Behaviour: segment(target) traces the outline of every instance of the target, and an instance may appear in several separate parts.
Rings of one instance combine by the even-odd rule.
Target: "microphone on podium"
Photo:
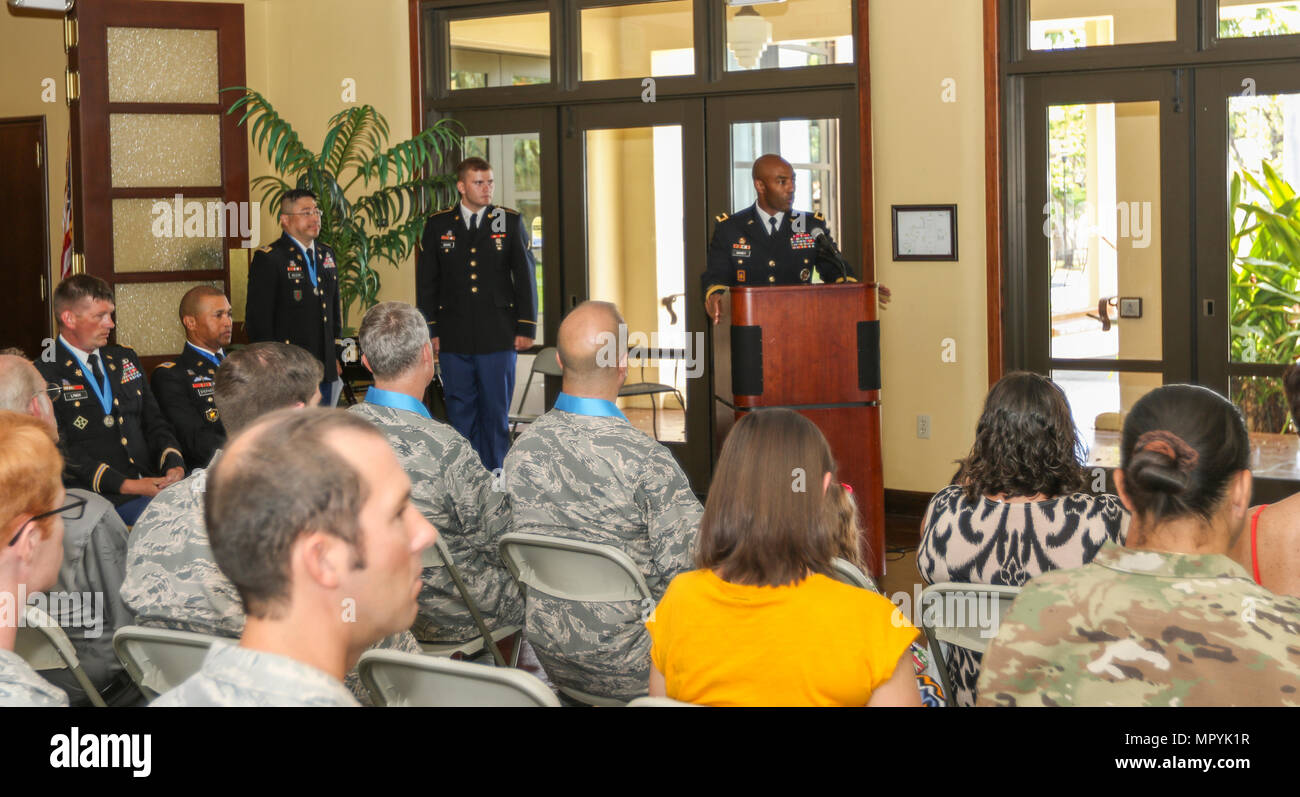
[[[816,244],[817,249],[827,255],[841,269],[841,278],[847,281],[848,276],[847,271],[847,266],[835,244],[821,227],[817,227],[813,229],[811,234]]]

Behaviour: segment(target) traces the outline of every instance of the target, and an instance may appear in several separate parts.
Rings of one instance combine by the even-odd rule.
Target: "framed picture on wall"
[[[892,205],[893,261],[957,261],[957,205],[945,205]]]

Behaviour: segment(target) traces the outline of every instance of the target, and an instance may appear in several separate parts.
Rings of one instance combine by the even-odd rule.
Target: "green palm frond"
[[[322,212],[320,240],[335,250],[345,326],[354,303],[364,311],[376,303],[382,280],[374,265],[383,262],[397,267],[416,251],[428,213],[455,199],[455,177],[442,172],[447,158],[460,149],[464,129],[454,120],[441,120],[410,139],[389,147],[390,127],[384,116],[371,105],[347,107],[330,117],[319,154],[308,149],[294,129],[258,91],[245,87],[230,87],[222,91],[240,92],[226,113],[242,113],[237,123],[248,127],[252,147],[265,156],[276,174],[255,177],[250,184],[273,215],[283,194],[294,188],[310,189],[317,197]],[[364,192],[352,190],[359,180]]]

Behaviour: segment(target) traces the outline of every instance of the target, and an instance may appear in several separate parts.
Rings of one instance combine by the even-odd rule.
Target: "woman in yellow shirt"
[[[698,569],[675,577],[647,624],[652,640],[649,693],[692,703],[722,706],[921,706],[909,649],[918,632],[887,599],[875,593],[839,583],[829,575],[837,548],[833,501],[827,494],[835,466],[823,435],[809,420],[787,409],[750,412],[732,429],[723,448],[701,522],[696,554]]]

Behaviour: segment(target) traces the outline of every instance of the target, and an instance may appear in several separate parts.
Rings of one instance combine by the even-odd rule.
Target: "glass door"
[[[1117,466],[1123,416],[1142,395],[1162,383],[1192,381],[1191,273],[1186,226],[1189,213],[1186,166],[1189,155],[1187,103],[1177,97],[1183,82],[1171,71],[1122,74],[1030,78],[1025,80],[1025,191],[1026,303],[1023,310],[1025,362],[1031,370],[1048,374],[1066,393],[1084,444],[1090,449],[1090,465]]]
[[[1198,206],[1207,210],[1197,230],[1198,312],[1197,341],[1200,381],[1229,397],[1242,412],[1252,436],[1252,469],[1257,477],[1256,501],[1272,500],[1294,492],[1300,473],[1300,446],[1284,383],[1284,374],[1300,357],[1300,201],[1295,191],[1300,187],[1300,78],[1293,64],[1203,68],[1197,71],[1197,142],[1203,167],[1195,175]]]
[[[544,385],[540,374],[525,396],[536,353],[543,347],[552,345],[561,314],[558,236],[548,234],[547,222],[558,225],[558,213],[547,213],[559,207],[559,168],[555,142],[556,112],[552,109],[520,109],[508,111],[459,111],[451,115],[465,126],[464,157],[479,156],[492,163],[495,183],[492,203],[520,211],[524,219],[536,265],[538,300],[537,336],[532,349],[519,355],[511,411],[538,416],[548,408],[559,389],[559,384]],[[527,405],[520,407],[522,398],[527,398]]]
[[[686,443],[707,440],[709,426],[704,347],[704,313],[697,293],[707,247],[704,200],[703,107],[698,99],[579,107],[562,110],[564,122],[564,310],[590,298],[617,304],[627,324],[627,345],[631,353],[626,387],[618,403],[631,422],[672,449],[697,490],[706,487],[710,465],[708,445]]]

